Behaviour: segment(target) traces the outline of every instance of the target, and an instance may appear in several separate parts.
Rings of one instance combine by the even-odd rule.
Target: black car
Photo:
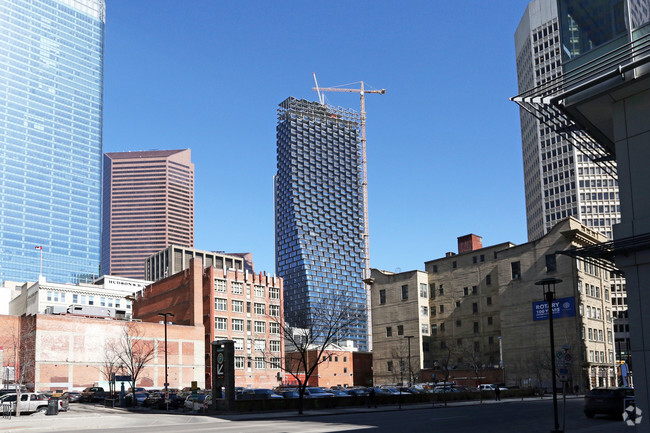
[[[629,387],[622,387],[618,388],[594,388],[587,393],[584,398],[584,413],[588,418],[592,418],[597,414],[601,414],[618,417],[622,416],[625,409],[628,405],[634,401],[634,389]]]

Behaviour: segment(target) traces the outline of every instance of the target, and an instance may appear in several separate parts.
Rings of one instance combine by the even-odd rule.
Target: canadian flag
[[[35,249],[43,251],[42,250],[42,246],[35,246]]]

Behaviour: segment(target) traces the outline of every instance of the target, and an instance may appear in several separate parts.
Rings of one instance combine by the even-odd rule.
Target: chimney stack
[[[457,238],[458,242],[458,253],[460,254],[473,251],[479,249],[483,248],[482,245],[482,237],[472,234],[467,235],[463,236]]]

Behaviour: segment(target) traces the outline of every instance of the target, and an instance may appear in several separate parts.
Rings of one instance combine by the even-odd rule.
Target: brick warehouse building
[[[165,360],[164,325],[157,323],[144,323],[67,315],[44,314],[22,316],[0,315],[0,355],[3,368],[3,385],[19,381],[30,389],[41,391],[60,389],[79,390],[107,380],[105,373],[106,354],[111,344],[120,340],[126,327],[137,327],[131,335],[139,334],[139,338],[154,350],[154,355],[137,378],[137,386],[152,388],[161,388],[165,380]],[[176,388],[188,386],[195,380],[203,387],[204,370],[203,325],[193,326],[167,325],[168,369],[170,386]]]
[[[133,316],[147,322],[158,322],[161,318],[158,313],[168,312],[175,314],[171,321],[180,325],[205,325],[205,382],[208,387],[211,383],[211,342],[220,339],[232,339],[235,343],[235,382],[237,387],[273,387],[281,384],[281,369],[272,367],[283,362],[284,344],[281,332],[283,321],[283,282],[281,278],[229,269],[204,268],[200,259],[192,259],[188,269],[153,283],[137,295],[133,307]]]

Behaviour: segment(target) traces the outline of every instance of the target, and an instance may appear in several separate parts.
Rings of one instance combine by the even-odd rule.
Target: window
[[[251,302],[246,302],[246,312],[250,314],[251,312]]]
[[[440,305],[439,307],[439,311],[440,313],[444,313],[444,305]]]
[[[280,313],[280,306],[278,305],[269,305],[269,315],[272,317],[279,317]]]
[[[256,339],[254,343],[254,347],[256,351],[265,351],[266,349],[266,341],[264,340],[258,340]]]
[[[445,331],[445,324],[444,322],[440,324],[440,331],[443,332]]]
[[[280,299],[280,295],[279,288],[275,287],[269,287],[269,298],[274,300],[278,300]]]
[[[460,327],[462,326],[462,322],[459,318],[457,321],[456,319],[456,327]]]
[[[237,350],[244,350],[244,339],[242,338],[233,338],[234,345],[234,349]]]
[[[231,282],[231,290],[232,294],[239,294],[239,295],[243,294],[243,283],[239,282]]]
[[[379,294],[379,304],[382,305],[386,303],[386,293],[385,289],[380,289]]]
[[[493,323],[493,317],[491,316],[490,315],[487,319],[487,323],[488,325],[492,325]]]
[[[47,301],[52,301],[52,292],[48,291],[47,294]]]
[[[243,301],[233,300],[232,301],[232,312],[239,313],[243,313],[244,309],[243,305]]]
[[[439,288],[439,295],[443,295],[444,293],[444,289],[442,283]]]
[[[427,284],[421,283],[420,286],[420,297],[423,298],[428,298],[428,295]]]
[[[428,316],[428,307],[426,306],[421,306],[421,315]]]
[[[472,306],[472,310],[474,314],[478,313],[478,303],[473,303]]]
[[[215,330],[227,330],[227,318],[217,317],[215,317]]]
[[[606,289],[604,290],[605,294],[605,300],[609,300],[609,289]]]
[[[254,296],[257,297],[261,297],[261,298],[265,297],[265,287],[260,285],[255,285],[254,288]]]
[[[477,286],[472,286],[472,295],[476,295],[477,293]]]
[[[468,296],[469,294],[469,289],[468,287],[464,287],[463,290],[463,292],[464,296]]]
[[[402,300],[408,300],[408,285],[404,285],[401,287],[402,293]]]
[[[428,324],[421,324],[421,330],[422,334],[427,335],[429,334],[429,328]]]
[[[493,345],[494,343],[494,337],[490,336],[489,338],[488,336],[488,343],[489,345]]]
[[[254,332],[257,333],[265,333],[265,322],[263,321],[255,321],[254,328]]]
[[[491,297],[487,297],[486,300],[486,304],[488,305],[492,305],[492,299]]]
[[[436,335],[437,333],[437,326],[436,324],[432,324],[431,327],[431,333],[432,335]]]
[[[273,352],[280,352],[281,348],[281,345],[279,340],[271,340],[269,343],[270,351]]]
[[[491,275],[489,274],[487,275],[486,276],[486,285],[491,285]]]
[[[593,332],[592,328],[588,328],[588,332],[589,340],[593,340]]]
[[[94,305],[94,296],[89,296],[88,299],[88,305]]]
[[[475,333],[479,333],[479,322],[474,322],[473,325],[473,332]]]
[[[215,292],[224,293],[226,292],[226,280],[219,279],[215,279]]]
[[[472,259],[474,264],[476,264],[478,260],[477,261],[477,256],[473,256]]]
[[[392,372],[393,370],[393,361],[387,361],[387,371]]]
[[[386,335],[387,337],[391,337],[392,335],[392,327],[386,327]]]
[[[238,369],[243,369],[244,367],[244,357],[240,356],[235,356],[234,359],[235,368]]]
[[[270,322],[269,325],[269,330],[270,334],[280,334],[280,324],[276,322]]]
[[[398,335],[404,335],[404,329],[403,325],[398,325],[397,329],[398,331]]]
[[[243,319],[232,319],[232,323],[231,321],[232,327],[232,331],[237,331],[242,332],[244,329],[244,323]]]
[[[457,268],[457,263],[458,262],[454,261],[452,263],[452,268],[455,268],[453,269]]]
[[[512,279],[519,279],[521,278],[521,274],[520,263],[519,261],[515,262],[511,262],[511,269]]]
[[[271,368],[281,369],[281,358],[277,357],[271,357],[270,360]]]
[[[474,351],[475,353],[479,353],[480,351],[480,343],[478,342],[474,342]]]
[[[484,254],[481,254],[480,257],[480,262],[484,262],[485,261],[485,257]]]
[[[104,307],[105,305],[106,307],[106,298],[104,297],[100,297],[100,306]],[[58,293],[55,293],[55,300],[58,301]]]
[[[550,255],[546,255],[546,272],[548,273],[557,271],[556,255],[554,254],[548,254]]]
[[[265,362],[263,357],[255,357],[255,368],[258,369],[264,369],[265,367]]]
[[[77,304],[78,302],[78,296],[77,294],[73,294],[72,296],[72,300],[73,304]]]
[[[265,308],[265,304],[261,303],[255,303],[254,306],[254,311],[256,315],[265,315],[266,313]]]
[[[218,311],[227,311],[227,299],[221,298],[215,298],[215,310]]]
[[[456,308],[459,308],[461,305],[461,301],[457,301],[455,302]],[[432,311],[433,313],[433,310]]]
[[[437,265],[433,265],[433,273],[437,273],[438,272],[438,268]]]
[[[443,341],[441,341],[440,346],[441,349],[446,349],[447,347],[446,343],[443,339]]]
[[[456,343],[456,344],[458,347],[462,346],[463,342],[462,344],[462,338],[457,338]]]

